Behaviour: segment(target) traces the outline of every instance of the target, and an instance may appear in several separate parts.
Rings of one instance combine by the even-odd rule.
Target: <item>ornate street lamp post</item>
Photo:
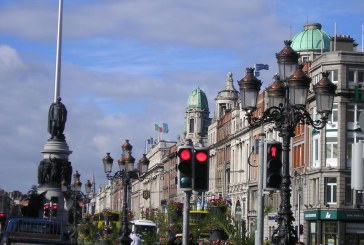
[[[328,117],[332,110],[336,87],[328,78],[329,73],[323,72],[323,78],[312,87],[316,98],[317,111],[322,117],[317,120],[313,120],[306,108],[307,96],[311,80],[302,70],[302,66],[297,66],[299,56],[290,46],[292,41],[285,41],[285,46],[276,56],[279,68],[279,76],[275,76],[276,81],[267,89],[268,100],[268,107],[259,118],[252,114],[256,110],[257,99],[262,83],[255,77],[253,68],[247,68],[247,73],[245,77],[238,82],[240,89],[242,109],[246,112],[247,120],[251,127],[256,126],[266,123],[273,123],[283,141],[282,146],[282,161],[283,165],[282,174],[282,182],[280,188],[281,203],[279,208],[277,221],[279,226],[273,231],[272,240],[274,244],[289,245],[296,243],[298,239],[292,223],[293,219],[290,201],[291,191],[290,187],[291,183],[289,172],[289,162],[290,142],[297,124],[305,124],[310,125],[316,129],[321,129],[325,127]]]
[[[104,172],[106,173],[107,179],[111,180],[122,179],[123,181],[123,199],[122,216],[121,237],[119,238],[120,244],[127,245],[131,245],[130,232],[128,226],[128,194],[127,192],[129,188],[130,182],[133,179],[137,179],[141,180],[144,178],[140,177],[148,171],[149,160],[146,158],[146,154],[143,154],[143,157],[139,161],[137,168],[138,169],[134,169],[135,157],[134,159],[131,153],[132,149],[132,145],[129,144],[129,140],[125,140],[127,141],[122,145],[122,153],[121,157],[118,161],[119,171],[118,171],[111,175],[112,169],[113,160],[108,152],[102,160],[104,165]]]
[[[62,190],[65,195],[66,198],[70,198],[72,200],[73,206],[73,219],[74,233],[74,237],[77,241],[77,203],[80,199],[84,201],[82,202],[89,203],[90,200],[89,195],[91,191],[92,184],[88,179],[86,184],[85,185],[85,190],[86,194],[84,194],[81,190],[81,188],[82,184],[80,180],[80,176],[81,176],[77,170],[73,175],[73,183],[70,185],[68,185],[64,182],[62,182],[61,187]],[[81,215],[82,217],[82,213],[81,211]]]

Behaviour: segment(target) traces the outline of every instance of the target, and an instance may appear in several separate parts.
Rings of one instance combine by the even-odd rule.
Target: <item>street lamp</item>
[[[298,239],[292,223],[294,219],[292,215],[290,200],[291,193],[290,186],[291,182],[289,172],[289,163],[290,141],[294,134],[297,123],[310,125],[316,129],[323,129],[328,121],[328,117],[332,110],[336,87],[328,78],[329,73],[325,72],[322,73],[323,77],[313,88],[315,95],[317,107],[317,112],[321,115],[321,119],[313,120],[306,108],[307,96],[311,80],[302,70],[302,66],[297,66],[299,55],[290,46],[292,41],[285,41],[285,46],[276,56],[279,69],[279,76],[275,76],[275,81],[267,90],[268,100],[268,107],[259,118],[252,113],[256,110],[257,99],[262,83],[255,77],[253,68],[247,68],[247,73],[245,77],[238,82],[240,88],[241,100],[241,105],[246,114],[249,125],[253,127],[266,123],[275,123],[275,129],[284,142],[282,143],[283,159],[282,181],[280,189],[281,202],[277,217],[278,226],[274,231],[272,237],[273,244],[288,245],[296,243]]]
[[[119,171],[118,171],[111,175],[112,169],[113,160],[110,155],[110,153],[106,153],[106,156],[102,159],[104,166],[104,171],[106,174],[108,180],[123,179],[123,191],[124,195],[123,199],[122,218],[121,235],[120,240],[120,244],[130,245],[131,241],[129,236],[130,232],[128,226],[128,204],[127,200],[128,196],[127,193],[130,184],[130,180],[135,179],[142,180],[141,176],[146,173],[148,169],[149,161],[146,157],[146,153],[142,155],[144,156],[140,159],[136,169],[134,169],[135,157],[134,159],[131,153],[132,149],[132,145],[129,144],[129,140],[126,140],[122,147],[122,152],[121,157],[118,161]]]
[[[71,189],[73,193],[74,206],[73,219],[75,229],[76,231],[77,225],[77,198],[80,191],[81,193],[81,188],[82,184],[80,180],[80,175],[77,170],[73,175],[73,178],[74,182],[72,185]]]
[[[91,200],[92,196],[90,198],[90,196],[92,189],[93,185],[91,181],[89,180],[87,180],[86,184],[85,182],[85,187],[86,197],[87,197],[85,201],[86,201],[87,206],[86,207],[85,213],[88,214],[89,212],[93,212],[91,211],[93,210],[89,211],[89,204]]]
[[[76,172],[73,175],[73,183],[69,186],[66,182],[62,182],[61,188],[63,192],[67,198],[71,198],[73,201],[73,220],[75,239],[77,239],[77,201],[79,200],[83,200],[87,204],[90,200],[89,195],[91,191],[92,183],[88,180],[85,186],[86,195],[81,190],[82,184],[80,180],[80,175],[78,171],[74,171]]]

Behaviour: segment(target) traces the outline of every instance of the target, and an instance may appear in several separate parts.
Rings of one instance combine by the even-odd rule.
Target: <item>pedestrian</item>
[[[129,237],[132,239],[131,245],[142,245],[141,239],[138,234],[137,234],[135,230],[135,226],[133,224],[132,229],[132,231]]]
[[[174,245],[175,243],[176,237],[172,231],[170,230],[168,230],[167,243],[167,245]]]
[[[189,237],[189,245],[193,245],[194,243],[193,239],[194,240],[193,238],[193,234],[191,233]]]

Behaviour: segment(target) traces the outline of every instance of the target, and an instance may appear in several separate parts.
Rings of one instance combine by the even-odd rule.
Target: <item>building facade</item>
[[[291,202],[295,226],[304,228],[298,239],[308,245],[358,245],[364,243],[364,194],[363,190],[353,190],[351,186],[351,169],[354,143],[364,139],[364,135],[359,126],[358,119],[364,105],[364,89],[361,88],[364,82],[364,53],[356,51],[356,42],[348,36],[342,35],[331,37],[321,30],[321,25],[317,23],[305,24],[303,31],[297,34],[293,39],[292,47],[301,55],[300,61],[305,63],[304,70],[312,79],[307,108],[314,120],[318,119],[315,98],[311,87],[322,78],[322,72],[329,72],[329,78],[337,87],[333,108],[329,121],[324,129],[318,130],[306,125],[297,125],[291,144],[290,164],[291,186]],[[266,140],[281,140],[273,125],[267,124],[254,128],[249,127],[244,112],[240,108],[239,92],[234,88],[233,75],[229,72],[224,87],[215,98],[215,114],[210,120],[206,95],[198,88],[190,94],[186,109],[184,136],[171,143],[161,141],[147,152],[147,157],[151,161],[148,173],[143,181],[133,183],[131,198],[131,208],[136,217],[146,217],[143,213],[157,208],[161,211],[171,200],[183,202],[183,193],[177,189],[177,148],[187,139],[210,148],[210,174],[209,191],[203,194],[207,200],[218,197],[231,200],[232,206],[232,216],[245,222],[250,233],[254,233],[257,224],[259,155],[258,148],[258,140],[263,133]],[[264,218],[264,238],[269,240],[277,224],[275,220],[280,203],[279,191],[263,191],[264,207],[270,211]],[[268,97],[263,91],[259,96],[256,110],[254,116],[261,116],[267,107]],[[149,195],[142,195],[149,190]]]

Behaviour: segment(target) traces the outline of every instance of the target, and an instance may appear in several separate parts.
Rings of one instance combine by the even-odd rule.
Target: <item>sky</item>
[[[227,74],[232,71],[235,89],[239,89],[237,81],[243,78],[247,67],[251,67],[256,63],[269,64],[270,71],[262,70],[260,78],[265,88],[273,81],[272,77],[277,71],[275,54],[284,47],[283,41],[289,39],[302,30],[305,23],[320,22],[324,31],[333,37],[336,24],[336,33],[353,37],[359,45],[358,50],[362,49],[362,32],[364,0],[339,0],[323,1],[315,0],[297,1],[273,0],[242,1],[238,0],[185,0],[181,1],[163,0],[65,0],[63,6],[60,94],[68,112],[65,131],[66,139],[72,153],[69,158],[74,169],[79,171],[83,183],[95,176],[96,188],[107,183],[101,160],[108,151],[115,160],[120,158],[122,144],[128,138],[133,146],[133,156],[139,161],[146,148],[146,139],[157,136],[154,124],[168,123],[169,133],[162,136],[166,140],[175,140],[183,134],[186,104],[190,93],[198,87],[206,93],[209,102],[210,118],[214,116],[216,94],[224,88]],[[9,191],[19,190],[26,193],[37,181],[37,167],[43,156],[41,152],[50,135],[47,131],[48,110],[54,98],[54,82],[55,78],[58,16],[58,0],[0,0],[0,120],[0,188]]]

